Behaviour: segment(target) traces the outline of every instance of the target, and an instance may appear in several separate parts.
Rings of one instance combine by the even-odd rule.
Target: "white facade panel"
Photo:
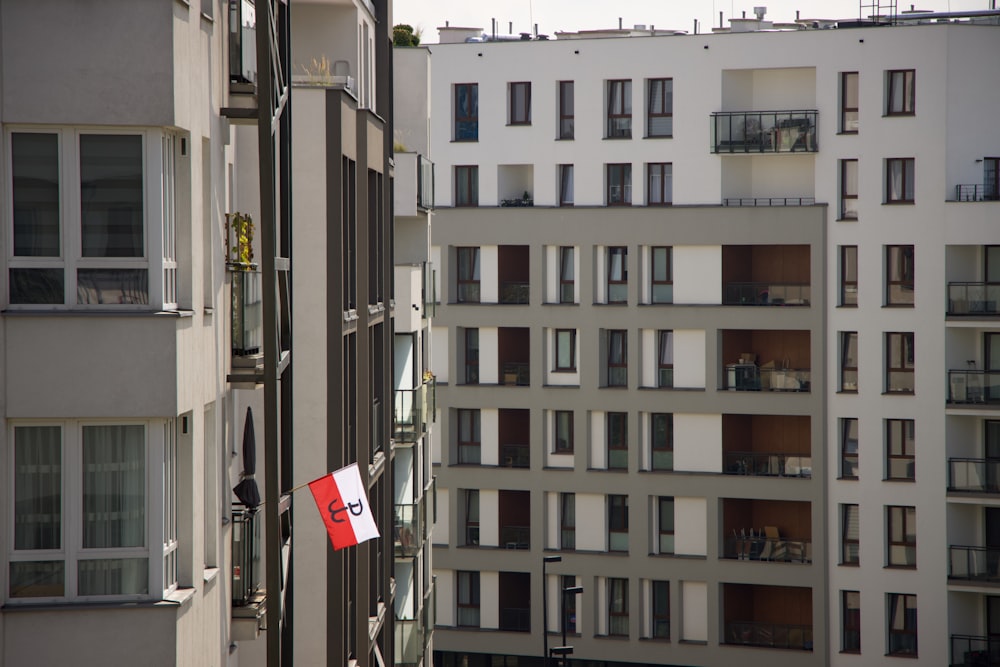
[[[707,503],[705,498],[689,497],[674,497],[675,546],[675,554],[682,555],[705,556],[707,552]]]
[[[453,357],[452,352],[449,346],[449,331],[448,327],[442,326],[433,326],[431,330],[431,369],[439,383],[446,384],[449,382],[449,367]]]
[[[499,380],[499,366],[498,329],[494,327],[479,327],[479,383],[484,384],[497,384]]]
[[[722,434],[722,417],[717,414],[674,414],[674,469],[678,471],[697,472],[721,472]]]
[[[438,487],[436,492],[437,496],[436,500],[437,506],[437,519],[434,525],[434,532],[433,539],[435,544],[447,544],[451,542],[450,531],[450,508],[449,497],[450,493],[448,488]]]
[[[480,527],[480,546],[495,547],[499,545],[499,494],[497,490],[479,489]]]
[[[577,517],[589,517],[588,521],[578,521],[576,529],[576,549],[582,551],[604,551],[607,547],[606,498],[601,494],[589,494],[577,493],[575,497]]]
[[[606,417],[606,413],[599,411],[590,411],[590,418],[589,443],[589,467],[595,469],[603,469],[607,467]]]
[[[674,246],[673,251],[673,299],[675,304],[720,304],[722,292],[722,263],[721,246]]]
[[[680,329],[673,332],[673,364],[673,380],[675,388],[690,389],[704,389],[706,385],[706,334],[705,330]]]
[[[707,586],[705,582],[689,581],[681,581],[681,624],[680,635],[682,641],[696,641],[703,642],[708,640],[708,609]]]
[[[482,245],[480,249],[480,303],[498,303],[499,299],[499,250],[497,245]]]
[[[495,409],[480,409],[480,436],[481,464],[496,466],[499,462],[499,444],[498,440],[499,430],[499,411]]]
[[[483,571],[480,575],[480,627],[487,629],[496,629],[500,627],[500,609],[498,604],[500,587],[499,572]]]

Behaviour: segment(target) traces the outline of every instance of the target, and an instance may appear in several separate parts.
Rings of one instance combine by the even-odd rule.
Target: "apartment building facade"
[[[988,65],[998,51],[996,15],[933,17],[863,30],[810,21],[765,33],[774,24],[733,22],[732,33],[596,39],[561,33],[558,40],[460,42],[478,30],[432,48],[433,92],[432,137],[437,174],[432,249],[439,303],[432,329],[432,364],[438,383],[434,458],[439,485],[434,564],[437,577],[436,665],[513,664],[542,664],[543,649],[568,642],[587,664],[893,664],[901,655],[927,665],[975,663],[997,657],[993,521],[991,347],[995,315],[988,267],[996,232],[997,85]]]

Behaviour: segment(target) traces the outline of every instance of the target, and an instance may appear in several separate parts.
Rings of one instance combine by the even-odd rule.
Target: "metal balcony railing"
[[[959,404],[991,404],[1000,403],[1000,371],[986,370],[948,370],[948,402]]]
[[[529,363],[525,362],[501,362],[501,384],[506,385],[527,386],[530,384]]]
[[[727,305],[796,306],[806,306],[810,305],[811,289],[809,284],[800,283],[744,282],[731,282],[724,286],[723,304]]]
[[[794,563],[811,563],[812,547],[811,540],[762,537],[747,537],[741,536],[728,538],[724,541],[722,558],[727,559]]]
[[[793,649],[813,651],[813,639],[812,626],[806,625],[777,624],[773,623],[749,621],[737,621],[725,623],[725,643],[730,644],[788,649]]]
[[[983,282],[948,282],[948,306],[947,315],[987,315],[991,316],[1000,315],[1000,284],[990,284]]]
[[[521,444],[505,444],[501,446],[501,453],[500,466],[512,468],[528,468],[530,465],[530,449],[529,445]]]
[[[422,501],[414,504],[397,504],[394,508],[394,553],[396,557],[409,558],[415,557],[422,547],[425,535],[424,528],[426,517],[425,503]]]
[[[949,545],[949,578],[958,580],[1000,583],[1000,548],[954,545]]]
[[[731,475],[761,476],[772,477],[799,477],[810,478],[812,469],[812,456],[783,453],[763,452],[723,452],[723,473]]]
[[[526,632],[530,632],[530,609],[526,608],[500,608],[500,625],[499,629],[503,631]]]
[[[500,543],[502,547],[509,549],[517,549],[522,550],[530,548],[530,526],[519,526],[510,525],[506,526],[500,526]]]
[[[240,504],[233,504],[232,509],[232,527],[231,536],[232,558],[232,605],[238,607],[246,606],[261,587],[260,548],[260,538],[262,515]]]
[[[776,207],[799,206],[811,206],[816,204],[814,197],[771,197],[767,198],[724,198],[722,202],[722,206],[733,207]]]
[[[255,6],[254,0],[229,0],[229,16],[230,82],[235,83],[251,84],[256,83],[257,77],[256,46],[256,29]]]
[[[231,303],[231,324],[232,354],[236,357],[244,357],[260,354],[262,350],[263,322],[263,306],[260,271],[249,268],[253,265],[244,265],[230,264],[229,269],[232,276]]]
[[[528,304],[529,300],[529,289],[530,287],[528,282],[503,282],[500,287],[500,304]]]
[[[996,201],[1000,200],[1000,192],[994,185],[976,184],[961,184],[956,186],[955,201],[962,202],[987,201]]]
[[[764,368],[751,364],[727,364],[723,389],[741,391],[767,391],[806,392],[810,391],[811,373],[810,369],[790,369]]]
[[[952,634],[951,639],[951,658],[950,667],[994,667],[1000,664],[1000,638],[972,635]]]
[[[417,442],[427,431],[428,416],[433,414],[428,402],[432,399],[435,381],[431,380],[415,388],[394,390],[394,438],[397,444],[407,444]]]
[[[711,115],[712,143],[712,153],[754,153],[817,152],[817,110],[789,110],[785,111],[750,111],[716,112]]]
[[[964,458],[948,458],[948,492],[979,493],[1000,493],[1000,459]]]

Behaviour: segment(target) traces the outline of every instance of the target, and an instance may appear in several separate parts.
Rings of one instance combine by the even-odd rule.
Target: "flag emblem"
[[[367,499],[366,490],[356,462],[309,483],[309,487],[325,525],[334,549],[336,550],[355,545],[380,536]]]

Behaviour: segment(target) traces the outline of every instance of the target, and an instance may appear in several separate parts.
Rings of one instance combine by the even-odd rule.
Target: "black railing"
[[[509,549],[517,549],[521,550],[530,548],[530,526],[500,526],[499,537],[500,535],[500,546]]]
[[[1000,493],[1000,459],[962,458],[948,458],[948,492],[985,493]]]
[[[1000,371],[986,370],[948,370],[948,402],[959,404],[987,404],[1000,403]]]
[[[232,508],[233,521],[231,535],[232,557],[232,605],[239,607],[246,606],[261,587],[260,554],[260,529],[257,511],[235,503]]]
[[[723,389],[741,391],[771,391],[804,392],[810,391],[811,373],[809,369],[782,369],[759,367],[752,364],[728,364],[725,369]]]
[[[815,198],[811,197],[771,197],[769,198],[724,198],[722,202],[723,206],[732,207],[775,207],[798,206],[810,206],[815,205]]]
[[[1000,582],[1000,548],[953,545],[949,545],[949,578],[961,580],[976,581],[982,581],[994,583]]]
[[[500,199],[500,207],[533,207],[533,199],[528,197],[520,197],[522,198]]]
[[[951,639],[951,667],[995,667],[1000,664],[1000,638],[993,636],[989,637],[984,636],[952,634]]]
[[[754,111],[716,112],[711,115],[713,153],[772,153],[795,152],[817,152],[817,110],[790,110],[786,111]]]
[[[528,304],[529,300],[529,282],[507,282],[501,283],[500,290],[500,304]]]
[[[1000,200],[1000,192],[994,185],[974,184],[961,184],[956,186],[955,201],[962,202],[985,201],[996,201]]]
[[[502,362],[500,384],[505,385],[527,386],[530,384],[529,363],[525,362]]]
[[[811,456],[783,453],[761,452],[723,452],[723,473],[733,475],[758,476],[798,477],[811,478],[812,464]]]
[[[990,284],[983,282],[948,282],[948,315],[1000,315],[1000,284]]]
[[[812,546],[810,540],[775,538],[763,536],[746,537],[741,535],[737,537],[729,537],[724,541],[722,558],[727,559],[779,562],[812,563]]]
[[[257,77],[255,4],[253,0],[229,0],[229,16],[230,82],[235,83],[256,83]]]
[[[529,445],[517,444],[505,444],[501,446],[501,458],[499,463],[501,467],[518,468],[528,468],[530,465],[530,449]]]
[[[806,306],[810,304],[811,289],[809,284],[803,283],[745,282],[731,282],[724,286],[723,304],[727,305],[798,306]]]
[[[813,651],[813,637],[811,625],[797,625],[747,621],[736,621],[725,623],[725,643],[730,644]]]
[[[499,629],[502,631],[525,632],[530,632],[530,610],[526,608],[502,608],[500,611],[500,625]]]

